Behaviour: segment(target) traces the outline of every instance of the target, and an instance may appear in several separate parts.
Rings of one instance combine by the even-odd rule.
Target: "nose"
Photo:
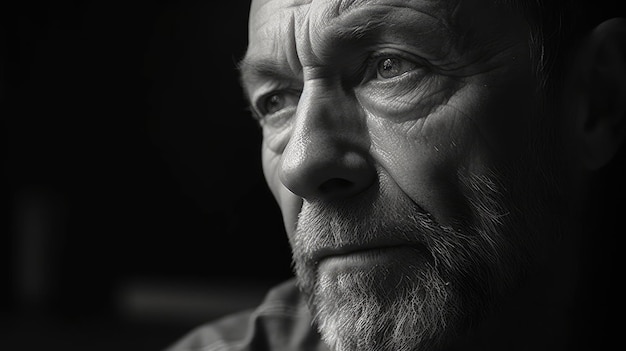
[[[370,143],[363,113],[359,111],[354,97],[350,97],[341,88],[315,83],[305,84],[297,109],[291,136],[283,152],[280,171],[280,180],[293,193],[305,199],[334,199],[350,197],[368,188],[376,178],[376,172],[369,154]]]

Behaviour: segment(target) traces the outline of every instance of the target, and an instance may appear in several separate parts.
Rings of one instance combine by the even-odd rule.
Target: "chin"
[[[460,310],[459,302],[451,284],[438,274],[436,269],[418,253],[415,258],[400,257],[396,260],[369,266],[351,267],[347,269],[320,267],[311,302],[311,307],[314,313],[319,330],[325,342],[338,351],[360,350],[393,351],[421,350],[438,345],[449,335],[455,333],[451,327],[458,324],[456,312]]]

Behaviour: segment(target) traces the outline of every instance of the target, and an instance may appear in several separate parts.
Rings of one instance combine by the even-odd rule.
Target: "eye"
[[[270,115],[281,111],[286,108],[293,107],[297,106],[300,94],[298,92],[287,90],[282,90],[280,91],[274,91],[263,96],[259,99],[256,105],[259,112],[262,116]]]
[[[396,77],[416,69],[418,65],[405,59],[397,57],[391,56],[381,57],[377,62],[377,79],[388,79]]]
[[[273,94],[264,99],[263,104],[263,109],[265,113],[269,114],[274,113],[284,108],[285,104],[286,104],[284,95],[279,94]]]

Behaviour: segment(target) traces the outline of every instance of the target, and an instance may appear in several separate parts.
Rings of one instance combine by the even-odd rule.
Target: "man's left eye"
[[[398,57],[391,57],[387,56],[382,58],[377,61],[377,79],[388,79],[396,77],[401,75],[407,72],[414,70],[418,67],[415,63],[409,61]]]

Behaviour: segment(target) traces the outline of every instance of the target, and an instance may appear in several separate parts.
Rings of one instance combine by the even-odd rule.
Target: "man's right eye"
[[[263,96],[257,101],[256,107],[262,118],[263,117],[274,114],[288,108],[297,106],[299,99],[299,92],[288,90],[282,90],[280,91],[274,91]]]

